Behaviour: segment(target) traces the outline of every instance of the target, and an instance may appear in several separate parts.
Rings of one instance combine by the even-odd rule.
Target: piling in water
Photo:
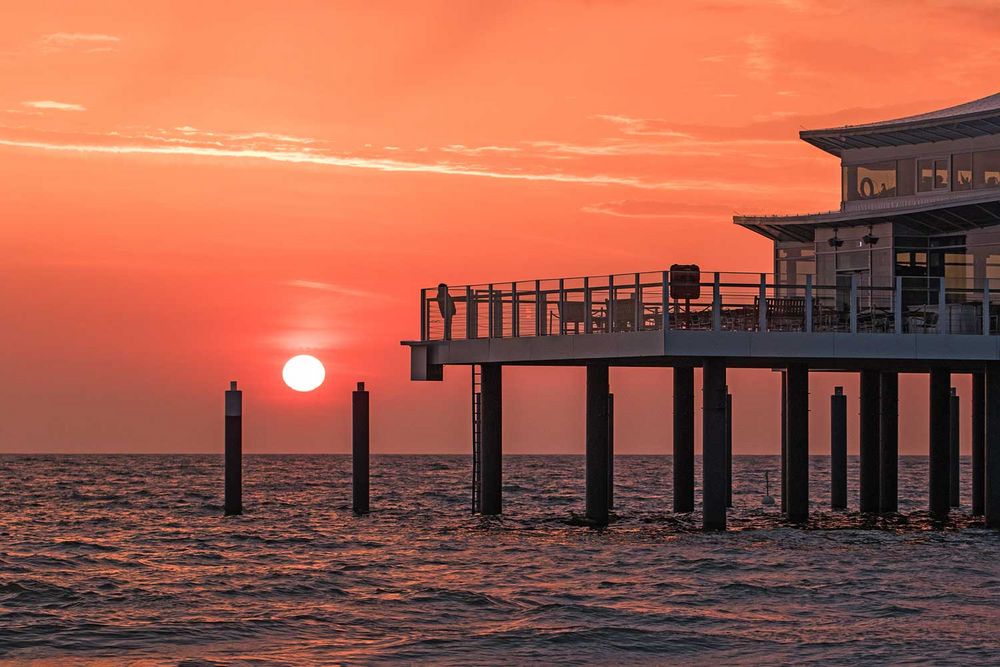
[[[679,513],[691,512],[694,508],[694,422],[695,418],[694,399],[694,368],[689,366],[678,366],[673,369],[673,511]]]
[[[985,468],[985,392],[985,375],[981,372],[973,373],[972,380],[971,439],[972,451],[972,516],[982,516],[984,512],[985,492],[984,476]]]
[[[224,513],[228,516],[242,514],[242,391],[238,390],[236,381],[231,381],[229,390],[225,391],[225,432],[224,455]]]
[[[946,517],[949,511],[949,493],[950,489],[949,468],[950,432],[950,374],[947,370],[935,368],[930,371],[929,403],[929,508],[931,513],[939,518]]]
[[[369,393],[365,388],[364,382],[357,382],[357,388],[352,394],[352,507],[355,514],[360,515],[367,514],[370,510],[370,430]]]
[[[586,366],[586,497],[586,519],[591,525],[602,526],[608,524],[608,489],[609,473],[608,469],[609,449],[609,369],[607,363],[591,363]]]
[[[898,511],[898,372],[881,372],[880,377],[880,414],[879,433],[880,447],[879,470],[879,513],[893,513]]]
[[[1000,529],[1000,363],[989,363],[986,368],[985,389],[985,426],[986,432],[984,444],[984,510],[985,522],[988,527]]]
[[[724,530],[726,526],[726,428],[726,367],[723,360],[715,358],[706,358],[703,363],[703,529],[708,530]]]
[[[837,386],[831,398],[831,508],[836,509],[847,509],[847,400],[843,392],[843,387]]]
[[[959,485],[960,479],[959,458],[960,434],[960,406],[956,388],[952,387],[950,395],[949,444],[949,499],[951,507],[960,507],[960,492]]]
[[[788,421],[787,440],[787,487],[788,491],[787,512],[788,520],[796,522],[805,522],[808,518],[809,507],[808,488],[809,466],[809,450],[808,445],[809,427],[808,404],[808,368],[803,364],[793,364],[787,368],[787,417]]]
[[[732,394],[727,391],[726,398],[726,470],[727,476],[726,499],[726,507],[730,509],[733,505],[732,497],[733,489],[733,445]]]
[[[614,443],[615,429],[614,406],[614,394],[609,392],[608,399],[608,422],[609,426],[608,435],[608,481],[607,485],[608,505],[609,510],[614,508]]]
[[[481,513],[488,516],[501,514],[502,508],[502,365],[497,363],[489,363],[481,365],[481,429],[481,484],[480,491]]]
[[[877,512],[879,508],[879,438],[878,434],[880,375],[879,371],[865,370],[860,373],[860,485],[860,512]]]

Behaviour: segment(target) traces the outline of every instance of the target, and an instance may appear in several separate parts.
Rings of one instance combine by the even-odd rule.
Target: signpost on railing
[[[423,287],[420,291],[420,299],[421,307],[420,320],[421,340],[430,340],[428,321],[428,304],[426,296],[427,289]]]
[[[858,303],[857,274],[852,273],[850,277],[850,333],[857,333],[858,329]]]
[[[720,279],[719,271],[714,273],[712,308],[712,327],[713,331],[717,331],[721,330],[721,306]]]
[[[760,280],[758,302],[758,331],[762,333],[767,331],[767,304],[766,293],[767,295],[766,273],[760,273]]]
[[[894,303],[893,307],[894,319],[894,332],[897,334],[903,334],[903,291],[903,280],[901,276],[897,276],[895,280]]]
[[[810,273],[806,275],[805,296],[804,329],[806,333],[812,333],[813,329],[813,312],[814,308],[813,299],[813,277]]]

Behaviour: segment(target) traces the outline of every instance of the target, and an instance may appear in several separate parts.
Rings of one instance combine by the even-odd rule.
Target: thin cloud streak
[[[78,104],[61,102],[49,100],[42,100],[38,101],[23,101],[22,105],[33,109],[63,111],[73,111],[78,112],[87,111],[85,106]]]

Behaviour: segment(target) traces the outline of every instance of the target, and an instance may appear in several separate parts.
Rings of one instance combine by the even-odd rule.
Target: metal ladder
[[[482,408],[481,379],[481,366],[473,363],[472,368],[472,479],[472,514],[481,512],[480,486],[481,482],[481,467],[480,463],[482,434],[481,413]]]

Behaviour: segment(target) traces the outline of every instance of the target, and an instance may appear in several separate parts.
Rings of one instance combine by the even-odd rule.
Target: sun
[[[303,392],[310,392],[321,386],[325,379],[325,369],[321,361],[312,355],[298,355],[289,359],[283,367],[282,376],[287,386],[296,391]]]

